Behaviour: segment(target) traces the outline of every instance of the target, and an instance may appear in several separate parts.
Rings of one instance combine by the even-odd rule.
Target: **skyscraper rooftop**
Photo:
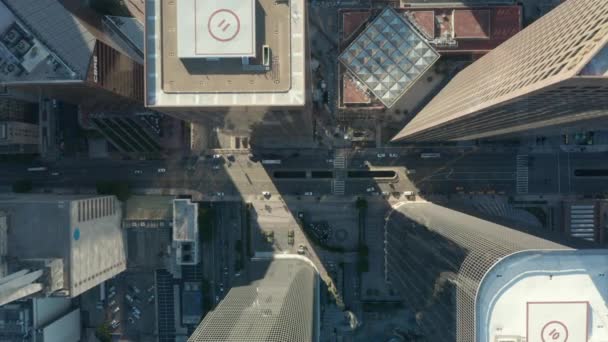
[[[340,61],[362,82],[367,86],[370,90],[385,106],[390,107],[402,96],[439,57],[438,53],[430,46],[416,29],[403,16],[388,6],[382,11],[339,57]]]
[[[252,264],[255,281],[247,285],[232,288],[215,309],[207,315],[189,339],[189,342],[249,341],[254,342],[265,341],[269,342],[274,341],[307,342],[317,340],[318,320],[318,276],[315,269],[306,261],[299,259],[282,258],[271,261],[256,261]]]

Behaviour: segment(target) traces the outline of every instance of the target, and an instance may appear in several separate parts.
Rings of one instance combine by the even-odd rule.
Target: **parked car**
[[[134,170],[134,174],[141,175],[139,174],[143,174],[143,171],[141,170]]]
[[[386,154],[384,153],[378,153],[377,156],[377,158],[381,159],[386,157]]]
[[[155,297],[154,295],[150,295],[147,300],[148,303],[152,303],[153,302]]]
[[[112,310],[113,315],[114,314],[115,314],[119,312],[120,311],[120,307],[118,306],[116,307]]]
[[[111,321],[110,325],[112,329],[116,329],[120,324],[121,323],[117,320],[115,319]]]
[[[125,298],[129,303],[133,303],[134,301],[133,297],[131,295],[127,294],[126,293]]]
[[[160,168],[156,171],[159,173],[165,173],[166,171],[166,169],[164,168]]]
[[[304,195],[307,196],[313,196],[313,192],[305,192]]]
[[[392,158],[398,158],[399,156],[399,154],[395,153],[389,153],[389,157]]]

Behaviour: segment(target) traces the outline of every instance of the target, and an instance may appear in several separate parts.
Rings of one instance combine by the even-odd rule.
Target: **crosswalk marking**
[[[334,168],[338,169],[342,169],[346,168],[347,163],[346,161],[346,157],[342,155],[337,155],[339,156],[335,156],[334,161]]]
[[[516,160],[516,190],[517,194],[528,194],[528,186],[529,184],[528,175],[529,167],[528,169],[529,161],[529,155],[517,155]]]
[[[345,182],[344,180],[334,179],[332,182],[332,191],[334,195],[344,195],[345,193]]]

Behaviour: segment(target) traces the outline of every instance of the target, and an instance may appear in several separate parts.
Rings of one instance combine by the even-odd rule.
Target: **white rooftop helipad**
[[[177,4],[178,58],[224,58],[255,57],[255,0],[180,0]]]
[[[563,342],[586,341],[608,341],[608,328],[605,324],[605,317],[608,317],[608,309],[605,304],[608,293],[607,271],[608,259],[608,251],[602,250],[526,251],[513,254],[504,258],[488,271],[479,287],[476,304],[476,341],[483,342]]]

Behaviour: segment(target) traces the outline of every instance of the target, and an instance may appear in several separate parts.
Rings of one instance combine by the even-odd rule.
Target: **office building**
[[[602,322],[605,316],[604,298],[608,290],[605,284],[605,264],[608,259],[608,250],[592,250],[598,246],[587,241],[539,230],[514,229],[428,202],[404,203],[390,214],[385,231],[385,277],[402,296],[405,304],[415,312],[418,331],[428,341],[488,342],[493,341],[542,341],[541,337],[549,334],[548,326],[563,334],[563,326],[548,324],[553,321],[562,321],[570,330],[572,341],[602,340],[608,337],[608,329],[603,328]],[[587,331],[588,325],[595,328]]]
[[[146,105],[153,108],[190,108],[194,110],[202,108],[252,107],[257,108],[271,107],[278,108],[302,107],[305,103],[305,38],[306,8],[303,0],[284,1],[264,0],[249,0],[243,1],[231,0],[215,3],[197,0],[188,0],[172,2],[155,0],[146,2],[146,75]]]
[[[414,26],[403,16],[390,7],[386,7],[370,23],[344,50],[339,56],[339,60],[349,72],[344,75],[366,89],[386,107],[392,107],[406,92],[438,59],[439,55]]]
[[[175,199],[173,202],[173,235],[172,244],[175,251],[176,265],[195,265],[200,262],[199,243],[198,210],[198,204],[190,202],[190,199]]]
[[[299,258],[282,258],[269,261],[252,261],[252,282],[246,285],[232,288],[214,310],[208,313],[189,339],[188,342],[252,341],[277,341],[306,342],[318,340],[319,320],[318,275],[311,263]]]
[[[457,74],[441,92],[436,96],[394,137],[393,141],[431,141],[466,140],[497,136],[507,136],[535,129],[550,134],[568,126],[587,127],[597,127],[598,118],[605,118],[608,105],[608,2],[599,0],[578,0],[565,2]]]
[[[69,103],[93,106],[103,103],[143,103],[143,66],[122,50],[116,36],[104,32],[102,18],[74,2],[54,0],[1,0],[0,5],[0,84],[8,88],[8,93],[18,96],[33,95],[37,97],[57,98]]]
[[[38,141],[39,129],[38,125],[28,123],[13,121],[0,121],[0,154],[32,154],[37,153],[39,140]]]
[[[0,307],[0,341],[7,341],[38,342],[76,342],[80,341],[81,335],[81,314],[80,309],[72,307],[71,300],[64,298],[32,298],[14,302]]]
[[[6,263],[5,272],[0,279],[0,305],[29,295],[75,297],[104,281],[126,270],[126,247],[121,226],[121,206],[114,196],[56,195],[25,195],[5,194],[0,196],[0,230],[6,238],[2,258]]]

